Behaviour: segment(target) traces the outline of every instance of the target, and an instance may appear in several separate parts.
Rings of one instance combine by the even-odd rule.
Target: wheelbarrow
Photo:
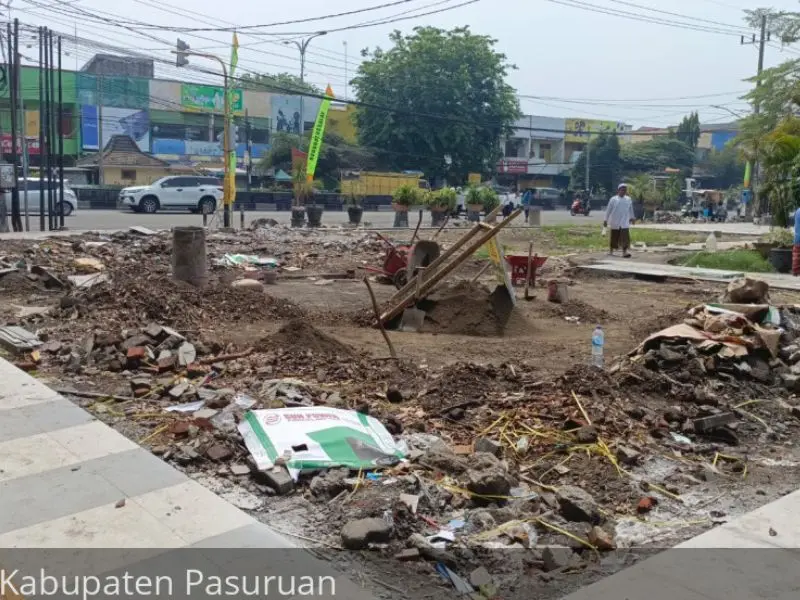
[[[525,285],[527,279],[531,287],[535,287],[536,276],[538,269],[546,263],[548,257],[535,255],[531,256],[527,255],[506,255],[505,259],[511,268],[511,275],[512,285],[517,286],[521,286]],[[530,273],[528,268],[530,262]]]
[[[364,270],[378,274],[388,279],[399,289],[403,287],[408,281],[407,270],[409,253],[411,249],[410,245],[401,244],[397,245],[379,233],[376,233],[377,237],[383,241],[385,245],[385,253],[382,267],[365,266]]]

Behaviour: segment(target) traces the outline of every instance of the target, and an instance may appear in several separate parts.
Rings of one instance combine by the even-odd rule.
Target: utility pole
[[[327,31],[320,31],[300,41],[293,40],[289,40],[282,42],[286,45],[295,45],[299,50],[301,59],[300,76],[300,82],[304,84],[305,57],[308,46],[313,39],[322,36],[327,35]],[[304,95],[301,94],[300,99],[300,121],[301,136],[304,132],[305,126],[304,101]]]
[[[348,70],[348,49],[347,40],[343,41],[344,53],[344,67],[345,77],[344,98],[346,102],[348,98],[348,87],[349,83]]]
[[[103,132],[102,104],[103,102],[103,76],[99,74],[95,76],[96,80],[97,127],[98,143],[98,185],[104,185],[104,155]]]
[[[586,152],[585,171],[585,185],[586,193],[590,195],[590,162],[591,158],[590,153],[590,140],[591,142],[590,134],[586,134],[588,135],[587,140],[585,154]]]
[[[251,191],[252,179],[252,161],[253,159],[252,154],[251,131],[248,111],[246,108],[245,113],[245,133],[246,155],[246,164],[247,180],[246,187],[247,191]]]
[[[758,43],[759,48],[757,69],[756,88],[760,87],[761,83],[761,76],[763,71],[765,50],[766,43],[770,40],[771,34],[767,29],[768,13],[761,14],[760,34],[757,42],[756,39],[756,35],[752,34],[752,39],[746,42],[743,35],[740,40],[740,45],[754,45]],[[756,143],[754,149],[755,159],[752,171],[752,175],[753,181],[751,185],[752,191],[752,201],[746,208],[749,214],[755,209],[760,215],[761,210],[759,204],[758,187],[759,175],[758,148]],[[758,115],[760,111],[760,104],[757,100],[754,104],[754,114]]]

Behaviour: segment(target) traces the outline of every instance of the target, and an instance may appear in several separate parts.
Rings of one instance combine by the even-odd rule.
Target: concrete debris
[[[348,522],[341,531],[342,544],[345,549],[354,550],[359,550],[367,548],[372,543],[385,543],[390,540],[392,532],[392,526],[383,519],[373,518],[366,518]]]
[[[42,345],[42,341],[34,334],[21,327],[13,326],[7,326],[5,327],[0,327],[0,346],[10,351],[17,353],[23,353],[30,352],[38,348]]]
[[[572,566],[574,562],[575,555],[572,549],[567,547],[551,546],[546,546],[542,552],[542,559],[545,572],[549,572],[554,571]]]
[[[587,492],[581,488],[576,486],[562,486],[557,493],[557,498],[562,516],[569,521],[579,522],[596,523],[600,523],[600,516],[597,505],[593,497]]]
[[[492,454],[498,457],[502,454],[502,445],[500,442],[487,438],[482,437],[477,439],[475,442],[474,447],[475,452],[479,452]]]
[[[606,551],[616,549],[616,544],[613,535],[602,528],[598,526],[593,526],[589,533],[588,541],[598,549]]]
[[[730,282],[728,286],[725,300],[730,303],[739,304],[762,304],[767,301],[769,292],[769,285],[763,281],[745,277]]]
[[[489,503],[499,497],[505,497],[509,495],[511,488],[515,483],[505,467],[494,455],[486,453],[476,453],[470,462],[470,467],[467,471],[467,489],[475,495],[473,499],[476,503],[483,504]]]
[[[273,468],[257,472],[259,478],[263,479],[265,484],[271,488],[279,495],[285,495],[291,493],[294,488],[294,481],[285,467],[279,466]]]
[[[312,478],[309,485],[309,489],[314,496],[331,499],[335,497],[348,488],[346,481],[349,475],[349,469],[329,469]]]

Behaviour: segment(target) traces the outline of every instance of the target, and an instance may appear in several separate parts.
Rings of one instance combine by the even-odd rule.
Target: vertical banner
[[[743,187],[747,189],[750,188],[751,177],[752,169],[752,165],[750,161],[746,163]]]
[[[328,85],[325,94],[325,99],[321,102],[318,114],[313,129],[309,147],[306,171],[308,181],[313,181],[314,175],[320,152],[328,113],[331,102],[333,98],[332,86]]]
[[[229,108],[226,118],[226,123],[228,134],[227,144],[228,146],[228,152],[224,159],[227,164],[226,174],[224,184],[224,197],[226,205],[233,205],[236,194],[235,176],[236,172],[236,148],[233,123],[231,115],[234,98],[234,91],[231,83],[234,77],[238,63],[238,49],[239,45],[237,33],[234,31],[231,51],[230,66],[227,94],[227,104]]]

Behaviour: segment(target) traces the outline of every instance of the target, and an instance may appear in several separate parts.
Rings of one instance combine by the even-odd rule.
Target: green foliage
[[[429,192],[425,202],[430,210],[438,209],[441,210],[453,210],[457,203],[457,194],[455,190],[446,186],[434,192]]]
[[[545,240],[550,241],[560,250],[564,251],[600,249],[608,249],[608,236],[601,235],[601,228],[597,225],[574,226],[570,225],[557,225],[555,226],[545,226],[540,228]],[[673,243],[683,243],[702,242],[708,234],[700,234],[633,227],[630,232],[632,242],[645,242],[648,247]]]
[[[695,155],[693,149],[678,139],[665,136],[659,136],[645,142],[625,144],[621,149],[621,170],[626,173],[634,172],[662,172],[667,168],[675,168],[687,171],[694,167]]]
[[[607,190],[616,189],[622,169],[622,165],[620,157],[621,151],[618,135],[602,134],[591,139],[590,146],[590,182],[595,189],[601,187]],[[586,156],[584,151],[573,166],[571,183],[574,189],[586,189],[585,179],[586,161]]]
[[[355,117],[360,139],[386,152],[386,159],[391,170],[420,169],[428,178],[441,177],[464,180],[469,172],[484,172],[500,158],[500,139],[511,132],[513,123],[520,113],[515,91],[505,80],[508,70],[515,67],[507,63],[505,55],[495,50],[496,39],[471,33],[467,26],[447,31],[433,27],[418,27],[408,36],[397,31],[390,35],[392,48],[362,52],[365,58],[352,82],[359,101],[367,104],[358,108]],[[449,119],[427,118],[425,114],[448,115]],[[449,167],[444,160],[446,153],[453,159]],[[387,107],[394,110],[375,108],[369,105]]]
[[[677,264],[684,266],[696,268],[705,268],[763,273],[774,272],[773,266],[757,252],[752,250],[744,250],[739,249],[719,252],[699,252],[684,257],[678,260]]]
[[[743,182],[746,163],[739,148],[733,143],[729,143],[720,151],[712,150],[707,159],[698,165],[710,174],[715,178],[715,187],[720,189],[727,188],[734,186]]]
[[[239,84],[243,89],[252,89],[262,91],[266,91],[278,94],[290,94],[293,92],[305,92],[315,94],[321,94],[324,92],[319,87],[307,82],[301,81],[299,77],[293,74],[285,72],[274,74],[265,74],[257,75],[248,73],[241,76]]]
[[[475,186],[471,186],[467,188],[465,196],[465,204],[469,206],[470,205],[483,205],[483,197],[482,188]]]
[[[423,196],[422,191],[418,187],[406,184],[397,188],[392,196],[393,203],[402,206],[408,207],[420,204],[423,202]]]
[[[685,144],[693,150],[696,149],[700,134],[700,121],[698,112],[694,112],[684,118],[675,130],[671,132],[672,136]]]
[[[766,237],[766,241],[771,244],[775,244],[777,247],[784,248],[791,248],[794,243],[794,237],[792,231],[784,227],[772,227]]]
[[[761,145],[761,163],[764,175],[761,190],[769,199],[774,224],[781,226],[787,226],[788,215],[800,205],[800,118],[792,116],[783,120],[773,131],[763,138]]]
[[[488,213],[495,209],[500,203],[499,197],[496,191],[489,187],[484,187],[480,189],[481,203],[485,212]]]
[[[665,182],[664,189],[664,198],[667,204],[664,208],[671,209],[677,208],[682,194],[682,183],[680,177],[677,175],[673,175]]]
[[[372,170],[380,167],[380,161],[375,152],[367,148],[347,143],[344,139],[337,135],[329,132],[325,136],[321,149],[315,173],[315,177],[324,181],[330,187],[335,187],[340,177],[340,171],[344,169],[363,170]],[[290,172],[292,168],[292,149],[295,148],[305,152],[308,148],[311,132],[308,132],[303,136],[285,132],[275,132],[272,137],[270,150],[266,153],[257,166],[258,170],[264,172],[272,168]]]

